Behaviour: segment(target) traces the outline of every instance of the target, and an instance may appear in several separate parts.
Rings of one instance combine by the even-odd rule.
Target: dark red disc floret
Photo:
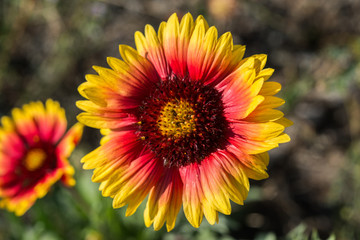
[[[181,79],[173,75],[164,81],[160,81],[154,88],[146,99],[142,103],[138,110],[139,126],[137,133],[147,147],[163,162],[164,166],[171,167],[181,167],[193,163],[199,163],[205,158],[218,149],[223,148],[226,143],[226,136],[229,129],[228,123],[224,115],[224,108],[221,93],[211,86],[205,85],[200,81],[192,80],[187,77]],[[195,114],[196,129],[192,132],[180,137],[169,136],[163,135],[159,129],[158,124],[159,117],[164,106],[171,101],[173,102],[180,101],[185,101],[191,104]]]

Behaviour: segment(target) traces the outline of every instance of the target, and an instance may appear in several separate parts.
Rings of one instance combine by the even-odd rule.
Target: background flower
[[[12,109],[12,118],[5,116],[1,118],[0,139],[0,206],[14,212],[17,215],[22,215],[35,203],[36,199],[41,198],[46,195],[50,188],[56,181],[61,180],[66,186],[73,186],[76,180],[73,179],[74,169],[68,162],[68,158],[81,137],[83,128],[81,124],[77,123],[64,135],[67,125],[64,108],[63,110],[58,103],[48,99],[45,106],[40,102],[32,102],[23,106],[22,109],[16,108]]]

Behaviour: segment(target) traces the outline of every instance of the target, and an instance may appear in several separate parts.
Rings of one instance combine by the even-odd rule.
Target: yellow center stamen
[[[167,103],[163,108],[160,113],[157,123],[160,131],[162,135],[177,138],[185,136],[196,130],[196,125],[195,112],[192,107],[192,105],[186,101],[182,100],[178,101],[179,100],[174,100]]]
[[[24,165],[28,171],[34,171],[38,169],[42,166],[47,156],[43,149],[37,148],[29,150],[29,151],[24,159]]]

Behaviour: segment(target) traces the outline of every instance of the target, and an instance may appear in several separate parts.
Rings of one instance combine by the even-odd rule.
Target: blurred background
[[[229,216],[220,215],[220,223],[210,226],[205,219],[199,229],[192,228],[180,211],[175,229],[168,234],[164,228],[157,232],[145,227],[143,221],[143,205],[134,216],[125,218],[124,209],[112,210],[110,198],[103,198],[98,190],[98,184],[90,182],[92,171],[81,170],[80,158],[98,146],[100,137],[98,130],[86,128],[82,142],[69,159],[76,169],[77,186],[73,189],[67,189],[58,183],[21,218],[0,209],[0,239],[84,239],[89,240],[112,239],[160,239],[171,240],[204,239],[258,239],[360,239],[360,23],[360,0],[183,0],[104,0],[100,1],[80,0],[0,0],[0,116],[9,115],[12,108],[34,100],[56,99],[66,109],[69,125],[73,125],[80,110],[75,107],[75,101],[81,99],[76,89],[84,80],[84,74],[93,73],[92,65],[106,66],[106,56],[119,57],[118,44],[127,44],[134,47],[134,31],[143,31],[145,24],[151,24],[156,28],[174,12],[181,16],[190,11],[195,18],[200,13],[222,33],[231,31],[236,44],[247,45],[246,57],[258,53],[268,54],[267,66],[276,69],[271,80],[280,82],[283,88],[279,96],[287,101],[282,109],[294,123],[287,131],[293,140],[270,152],[269,178],[262,181],[252,181],[249,196],[244,206],[233,205],[233,213]]]

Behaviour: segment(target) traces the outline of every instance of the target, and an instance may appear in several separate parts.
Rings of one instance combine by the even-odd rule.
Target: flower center
[[[171,167],[180,167],[188,165],[192,163],[199,163],[205,158],[218,149],[224,147],[229,131],[228,123],[224,115],[224,110],[221,93],[211,86],[205,85],[201,82],[192,80],[187,77],[181,79],[174,75],[165,80],[159,82],[144,100],[138,109],[137,116],[139,120],[137,133],[143,144],[149,148],[159,159],[163,161],[164,166]]]
[[[162,135],[170,137],[174,137],[176,138],[183,137],[188,135],[192,132],[196,130],[195,116],[195,112],[190,103],[186,101],[182,100],[178,101],[174,100],[167,103],[160,112],[160,115],[158,119],[158,127]]]
[[[30,149],[23,161],[23,163],[26,169],[30,171],[34,171],[40,168],[43,164],[47,157],[47,154],[42,149],[38,148],[33,148],[35,149]]]

